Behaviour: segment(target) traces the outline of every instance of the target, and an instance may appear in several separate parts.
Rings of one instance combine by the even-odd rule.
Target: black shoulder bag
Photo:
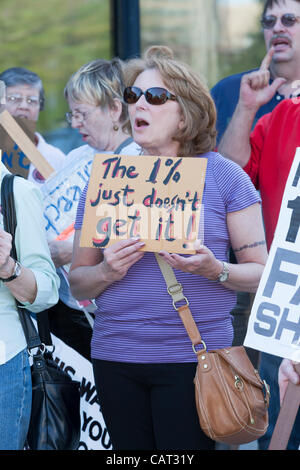
[[[58,367],[52,356],[53,350],[51,353],[44,344],[52,345],[47,316],[45,313],[37,314],[38,332],[33,322],[29,312],[16,301],[19,315],[27,343],[28,351],[32,359],[31,373],[32,379],[32,407],[30,424],[27,439],[27,446],[32,450],[76,450],[79,446],[81,425],[80,418],[80,383],[72,380],[68,374]],[[14,239],[17,222],[15,209],[13,189],[14,175],[9,174],[4,176],[1,187],[1,202],[4,226],[4,230],[13,236],[11,256],[17,260],[17,256]],[[37,348],[37,352],[31,352]]]

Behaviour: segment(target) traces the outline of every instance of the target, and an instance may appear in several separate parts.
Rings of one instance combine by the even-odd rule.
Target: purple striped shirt
[[[195,362],[197,359],[192,349],[190,340],[178,314],[173,307],[171,298],[167,292],[165,282],[153,253],[147,252],[141,260],[131,267],[126,276],[106,289],[96,300],[97,307],[91,348],[93,358],[114,361],[137,363],[158,363]],[[198,157],[208,158],[206,178],[203,196],[204,212],[204,244],[212,250],[217,259],[227,261],[230,244],[226,221],[226,213],[240,210],[260,201],[259,196],[246,173],[236,164],[216,153],[212,152]],[[184,294],[189,300],[190,308],[208,350],[231,346],[233,335],[232,321],[230,313],[236,302],[236,294],[217,281],[211,281],[203,277],[175,270],[176,277],[183,287]],[[78,207],[75,229],[81,229],[86,195],[86,189],[82,194]]]

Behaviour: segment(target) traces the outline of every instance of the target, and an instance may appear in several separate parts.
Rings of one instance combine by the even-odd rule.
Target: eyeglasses
[[[283,26],[290,27],[294,26],[295,23],[299,21],[300,17],[295,15],[291,13],[287,13],[283,15],[282,15],[280,19],[281,22]],[[265,29],[272,29],[275,25],[277,21],[278,17],[273,15],[269,15],[262,17],[261,22],[262,27]]]
[[[90,113],[84,112],[74,111],[76,112],[67,112],[65,113],[65,117],[68,123],[71,125],[73,119],[77,121],[80,124],[87,118]]]
[[[38,97],[33,96],[29,96],[25,97],[21,95],[17,94],[12,94],[14,95],[7,95],[6,98],[6,102],[12,105],[16,105],[15,106],[22,104],[22,103],[24,99],[28,106],[32,107],[36,107],[40,105],[41,101]]]
[[[172,94],[167,90],[163,88],[159,87],[155,87],[147,89],[146,91],[142,91],[140,88],[132,86],[133,87],[127,87],[124,91],[124,96],[123,94],[124,101],[128,104],[134,104],[140,99],[143,94],[147,102],[152,105],[161,105],[165,103],[168,99],[173,101],[177,100],[176,96]]]

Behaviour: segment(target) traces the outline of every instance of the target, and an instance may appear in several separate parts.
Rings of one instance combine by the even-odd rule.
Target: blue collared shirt
[[[218,145],[232,117],[239,99],[240,87],[242,76],[255,70],[250,70],[248,71],[226,77],[218,82],[212,89],[211,92],[213,98],[217,109],[217,129],[218,133],[217,140]],[[258,119],[264,115],[272,111],[285,97],[277,92],[270,101],[264,105],[260,107],[255,117],[253,124],[254,127]],[[273,82],[270,79],[270,84]]]

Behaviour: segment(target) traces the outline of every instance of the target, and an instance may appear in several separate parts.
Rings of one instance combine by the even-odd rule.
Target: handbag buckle
[[[204,349],[202,349],[199,351],[198,352],[195,348],[195,346],[193,343],[192,346],[193,351],[197,356],[200,353],[204,353],[208,350],[207,349],[205,342],[202,340],[201,339],[200,343],[197,344],[202,344],[203,348]]]
[[[176,283],[176,284],[171,285],[167,287],[168,292],[170,296],[177,294],[182,292],[182,285],[180,283]]]
[[[42,356],[45,353],[46,349],[46,347],[44,343],[41,343],[38,347],[32,348],[27,348],[28,353],[30,357],[41,354]],[[37,352],[35,353],[32,352],[32,349],[37,349]]]
[[[176,283],[167,287],[167,290],[170,296],[173,298],[173,296],[177,295],[183,292],[183,289],[181,284],[180,283]],[[173,306],[176,311],[178,311],[179,307],[176,307],[176,303],[183,300],[184,302],[185,300],[185,304],[180,306],[189,306],[189,302],[187,298],[184,296],[182,296],[182,298],[177,300],[173,300]]]
[[[176,303],[173,299],[173,306],[176,311],[180,310],[178,309],[181,307],[185,306],[189,306],[189,302],[187,298],[185,296],[179,301],[184,300],[185,302],[186,303],[180,306],[180,307],[176,307]]]

